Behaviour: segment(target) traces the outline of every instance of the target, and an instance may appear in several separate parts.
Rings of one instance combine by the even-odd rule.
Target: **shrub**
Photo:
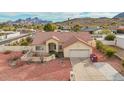
[[[9,50],[7,50],[3,53],[6,54],[10,54],[12,52]]]
[[[105,45],[100,41],[96,41],[96,48],[102,52],[109,57],[113,56],[114,54],[115,52],[116,54],[116,49],[109,46]]]
[[[107,34],[105,35],[110,34],[112,33],[111,30],[107,29],[103,29],[100,33],[101,34]]]
[[[53,51],[52,52],[51,50],[50,55],[55,54],[56,57],[59,57],[59,52]]]
[[[21,44],[19,45],[23,46],[27,46],[28,44],[29,43],[25,40],[19,43]]]
[[[31,37],[27,37],[26,40],[27,42],[31,43],[32,42],[32,38]]]
[[[97,49],[101,49],[103,45],[103,43],[102,42],[97,40],[96,43],[96,47]]]
[[[122,60],[122,65],[124,68],[124,60]]]
[[[23,50],[22,52],[23,54],[27,53],[27,50]]]
[[[109,57],[111,57],[115,54],[113,53],[117,53],[116,52],[115,48],[109,47],[105,49],[105,54]]]
[[[106,36],[105,39],[106,40],[113,41],[116,37],[114,34],[110,34]]]
[[[17,57],[12,58],[12,61],[15,61],[19,59],[19,57],[15,56]]]

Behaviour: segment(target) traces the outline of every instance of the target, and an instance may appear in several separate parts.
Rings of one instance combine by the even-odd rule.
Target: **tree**
[[[76,26],[73,26],[72,30],[76,32],[80,31],[81,27],[78,25],[74,25]]]
[[[105,40],[113,41],[116,37],[114,34],[108,34],[105,38]]]
[[[44,30],[48,32],[50,31],[54,31],[56,29],[56,25],[48,23],[48,25],[47,23],[44,27]]]
[[[101,31],[100,34],[111,34],[112,32],[112,31],[108,29],[105,29]]]

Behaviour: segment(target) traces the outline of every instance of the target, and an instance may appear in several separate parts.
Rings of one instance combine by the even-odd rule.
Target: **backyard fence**
[[[115,41],[110,41],[104,40],[100,40],[103,44],[108,45],[115,45]]]
[[[29,50],[34,48],[34,46],[0,46],[0,52],[9,51],[7,50],[12,51],[18,51]]]

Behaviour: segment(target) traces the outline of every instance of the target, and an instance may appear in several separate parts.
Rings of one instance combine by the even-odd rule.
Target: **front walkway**
[[[95,66],[91,63],[90,64],[90,59],[82,58],[70,58],[72,66],[74,76],[76,81],[88,81],[92,80],[90,81],[97,80],[107,80],[105,76],[99,71],[97,70]]]

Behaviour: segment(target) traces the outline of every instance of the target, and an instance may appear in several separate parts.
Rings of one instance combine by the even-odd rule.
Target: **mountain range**
[[[53,22],[51,21],[44,20],[37,18],[39,17],[35,17],[33,18],[29,18],[23,19],[19,19],[15,21],[9,21],[3,23],[10,24],[45,24]]]
[[[124,18],[124,12],[123,12],[121,13],[120,13],[117,15],[112,18]]]

